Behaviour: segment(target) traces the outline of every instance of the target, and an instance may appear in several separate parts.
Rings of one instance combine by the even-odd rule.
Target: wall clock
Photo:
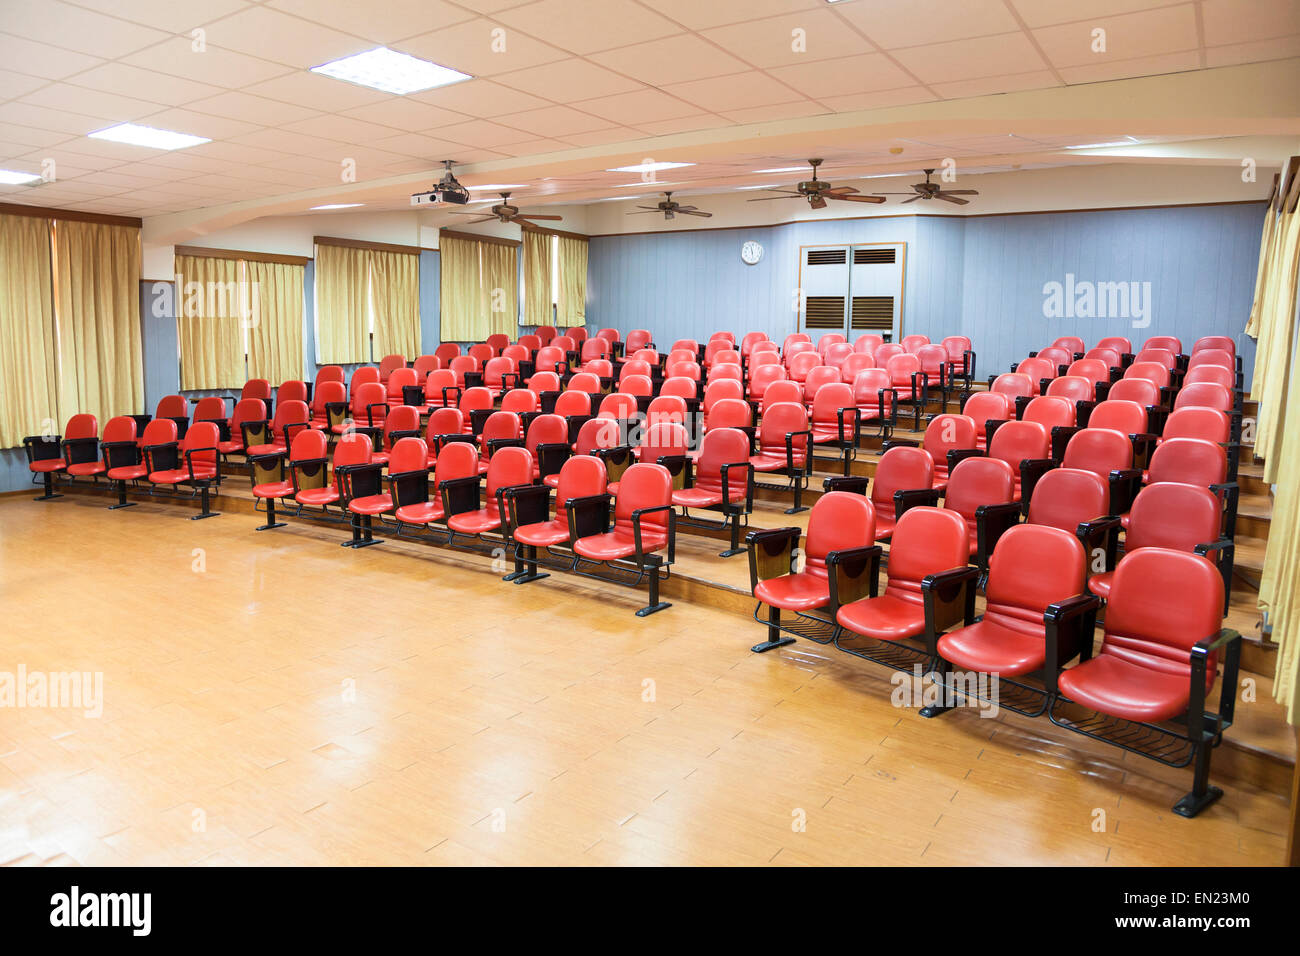
[[[755,265],[761,260],[764,252],[763,246],[755,241],[751,240],[744,243],[741,250],[741,257],[743,262],[749,265]]]

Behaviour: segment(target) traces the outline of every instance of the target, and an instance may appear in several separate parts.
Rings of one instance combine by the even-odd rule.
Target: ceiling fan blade
[[[679,212],[692,211],[698,208],[692,205],[680,205],[675,207],[675,211]]]
[[[916,195],[908,199],[903,200],[901,204],[906,204],[912,202],[925,198],[924,195]]]
[[[902,195],[913,196],[915,193],[897,192],[876,192],[871,195],[883,196],[894,195]]]
[[[957,190],[940,190],[940,194],[953,195],[979,195],[978,190],[968,189],[959,189]]]
[[[693,209],[680,208],[675,212],[698,217],[712,217],[712,213],[700,211]]]
[[[768,197],[760,197],[748,200],[749,201],[769,201],[783,199],[800,199],[804,198],[802,194],[796,193],[787,194]]]
[[[865,203],[883,203],[887,200],[882,196],[868,196],[846,195],[829,195],[826,198],[838,201],[847,201]]]
[[[630,212],[626,215],[640,215],[648,213],[657,213],[663,211],[656,208],[644,208],[643,211],[635,212]]]
[[[526,215],[518,215],[514,217],[515,220],[560,221],[564,218],[561,216],[528,214]]]
[[[823,191],[822,195],[833,197],[848,194],[854,194],[859,191],[855,187],[847,186],[840,186],[827,190]]]
[[[935,198],[955,204],[969,204],[969,200],[949,195],[941,192],[941,193],[936,194]]]

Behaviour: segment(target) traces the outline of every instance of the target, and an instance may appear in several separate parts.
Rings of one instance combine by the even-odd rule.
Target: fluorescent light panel
[[[673,162],[651,162],[614,168],[605,170],[611,172],[642,173],[693,166],[693,163]]]
[[[676,182],[649,182],[639,181],[630,183],[618,184],[613,188],[642,188],[651,187],[658,188],[668,186],[675,186],[681,184]]]
[[[1121,147],[1136,144],[1140,141],[1133,136],[1128,136],[1119,141],[1072,145],[1064,147],[1067,149],[1087,149],[1100,148]]]
[[[367,51],[311,68],[311,71],[385,92],[402,95],[443,86],[471,79],[470,75],[406,54],[383,47]]]
[[[312,207],[310,207],[312,211],[334,210],[359,207],[365,205],[361,203],[338,203],[336,204],[328,204]]]
[[[42,177],[38,174],[34,174],[4,169],[0,169],[0,185],[19,185],[39,181]]]
[[[87,134],[92,138],[162,150],[174,150],[211,142],[210,138],[175,132],[129,123],[124,123],[115,126]]]

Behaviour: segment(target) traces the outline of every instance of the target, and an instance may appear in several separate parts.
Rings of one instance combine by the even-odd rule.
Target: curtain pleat
[[[376,357],[399,353],[410,360],[418,356],[421,350],[419,283],[419,255],[382,250],[367,250],[371,272],[374,315],[374,351]]]
[[[274,385],[291,380],[301,380],[304,372],[303,340],[305,267],[301,265],[246,260],[247,277],[254,293],[256,311],[249,321],[249,377],[266,379]]]
[[[335,245],[317,244],[315,248],[315,319],[317,364],[347,364],[366,363],[371,360],[368,337],[369,277],[369,261],[366,250]]]
[[[515,337],[518,333],[518,251],[516,247],[494,242],[480,242],[443,235],[440,240],[440,306],[441,342],[482,342],[488,335],[500,332]]]
[[[180,352],[180,385],[182,390],[198,390],[240,388],[247,378],[244,359],[243,325],[252,306],[250,290],[241,280],[240,263],[232,259],[177,255],[174,261],[180,284],[176,291],[177,326]]]
[[[102,423],[114,415],[142,412],[144,403],[140,311],[141,248],[139,227],[56,220],[55,225],[55,250],[58,386],[58,407],[63,413],[84,412],[96,415]]]
[[[513,340],[518,336],[518,249],[513,246],[486,242],[480,243],[482,267],[482,291],[488,324],[488,334],[505,333]]]
[[[559,271],[559,293],[556,314],[556,326],[566,328],[586,325],[585,313],[589,244],[588,240],[561,236],[558,243]]]
[[[55,359],[50,226],[49,219],[0,214],[0,397],[0,448],[17,447],[25,436],[61,432]]]
[[[552,270],[552,236],[548,233],[525,230],[523,236],[524,310],[524,325],[532,327],[552,324],[553,312],[551,288]]]
[[[1286,409],[1295,329],[1292,319],[1296,297],[1295,284],[1300,251],[1296,238],[1300,220],[1294,210],[1300,197],[1300,175],[1293,179],[1280,207],[1283,213],[1277,218],[1269,263],[1262,272],[1266,285],[1256,298],[1261,300],[1256,358],[1251,394],[1258,402],[1255,447],[1256,456],[1265,459],[1264,478],[1270,482],[1276,481],[1282,461],[1279,452],[1284,432],[1282,419]]]

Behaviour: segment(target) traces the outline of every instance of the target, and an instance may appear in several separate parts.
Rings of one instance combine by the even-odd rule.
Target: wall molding
[[[623,233],[592,234],[588,239],[605,238],[613,239],[651,235],[665,236],[681,233],[702,233],[747,230],[770,229],[815,223],[829,223],[891,219],[931,219],[960,220],[1014,216],[1070,214],[1166,209],[1194,208],[1247,205],[1267,205],[1267,199],[1249,200],[1100,207],[1068,209],[1033,210],[989,213],[975,213],[964,215],[914,212],[873,216],[866,216],[801,219],[777,222],[737,226],[681,228],[670,230],[651,230]]]
[[[342,237],[314,236],[312,241],[318,245],[322,245],[406,254],[418,255],[424,251],[422,247],[347,238]]]
[[[245,260],[279,264],[304,265],[311,260],[310,257],[206,247],[176,245],[174,249],[174,255],[216,258],[232,260]]]
[[[521,241],[492,236],[477,234],[443,228],[439,230],[441,236],[468,241],[474,241],[509,246],[517,249],[522,245]]]
[[[142,228],[142,218],[85,212],[54,207],[45,207],[32,205],[0,202],[0,214],[6,214],[60,220],[125,226],[137,228]]]

